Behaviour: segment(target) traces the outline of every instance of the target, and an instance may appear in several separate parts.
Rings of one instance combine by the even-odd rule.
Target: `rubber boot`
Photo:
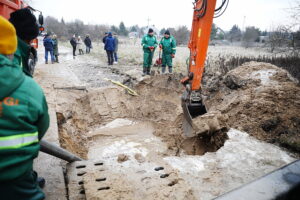
[[[44,188],[46,180],[45,182],[45,179],[42,177],[38,177],[37,180],[38,184],[40,188]]]
[[[172,66],[169,66],[168,69],[170,74],[172,74],[173,70],[172,71]]]
[[[150,74],[151,67],[148,67],[147,70],[147,75],[151,75]]]
[[[162,74],[165,74],[166,68],[165,66],[162,66]]]
[[[147,68],[145,67],[143,67],[143,75],[141,76],[145,76],[147,73]]]

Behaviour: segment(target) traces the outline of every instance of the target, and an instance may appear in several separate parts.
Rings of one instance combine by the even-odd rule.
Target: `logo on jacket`
[[[6,97],[1,101],[0,102],[0,117],[4,116],[3,115],[3,105],[10,106],[15,106],[19,105],[19,99],[16,99],[12,97]]]

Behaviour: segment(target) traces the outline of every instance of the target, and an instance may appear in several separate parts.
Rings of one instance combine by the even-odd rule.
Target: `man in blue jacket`
[[[113,33],[109,32],[107,37],[105,41],[105,47],[104,47],[107,53],[108,61],[108,65],[113,65],[114,57],[113,59],[113,54],[115,50],[115,40],[112,36],[112,34]]]
[[[48,64],[48,54],[50,51],[51,61],[53,65],[55,60],[54,57],[53,52],[54,48],[54,44],[53,41],[49,35],[47,34],[44,39],[43,42],[45,49],[45,63]]]

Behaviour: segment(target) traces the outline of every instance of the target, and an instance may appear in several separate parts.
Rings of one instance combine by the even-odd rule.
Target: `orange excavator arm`
[[[206,56],[210,38],[212,24],[213,22],[214,12],[216,5],[216,0],[207,0],[209,1],[201,0],[197,0],[195,6],[194,11],[192,28],[190,38],[189,45],[190,53],[189,72],[193,74],[193,79],[191,80],[192,90],[199,90],[201,87],[201,83],[203,75]]]
[[[188,68],[188,76],[180,81],[185,86],[185,90],[182,99],[182,105],[184,116],[184,120],[183,124],[184,134],[188,137],[193,137],[192,119],[198,116],[206,113],[207,111],[202,99],[201,88],[201,83],[203,76],[205,64],[206,56],[210,38],[212,25],[215,12],[220,11],[229,0],[222,0],[222,3],[220,7],[216,9],[216,4],[217,0],[195,0],[194,5],[194,10],[192,27],[190,36],[190,40],[188,46],[190,50],[190,60]]]

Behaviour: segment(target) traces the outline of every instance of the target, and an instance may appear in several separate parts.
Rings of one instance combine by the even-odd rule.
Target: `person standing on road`
[[[76,53],[76,48],[77,44],[76,37],[74,34],[72,38],[70,41],[71,47],[72,45],[73,53],[73,59],[75,59]]]
[[[54,53],[53,55],[54,45],[53,40],[51,38],[49,34],[47,34],[44,39],[43,42],[45,49],[45,64],[48,64],[48,53],[50,53],[51,59],[51,63],[54,64]]]
[[[53,53],[55,58],[55,62],[59,63],[58,56],[59,56],[58,49],[58,44],[57,35],[53,35],[52,39],[53,41],[54,49]]]
[[[163,53],[162,54],[162,73],[164,74],[166,70],[166,66],[168,66],[168,69],[169,73],[172,73],[172,61],[175,56],[176,50],[176,41],[174,37],[170,35],[170,34],[169,30],[167,30],[164,35],[164,36],[161,40],[159,46]]]
[[[115,50],[115,40],[112,36],[112,33],[110,32],[109,31],[108,36],[105,41],[105,47],[104,47],[107,53],[108,61],[108,65],[113,65],[114,57],[113,59],[113,54]]]
[[[37,173],[33,171],[33,161],[38,155],[40,147],[39,142],[46,132],[49,126],[49,117],[47,103],[42,90],[36,82],[30,77],[24,74],[21,67],[12,60],[17,47],[17,37],[15,27],[0,15],[0,94],[0,182],[0,187],[1,199],[12,200],[22,199],[31,200],[43,200],[45,196],[38,183]]]
[[[86,47],[86,54],[90,53],[90,49],[92,48],[92,43],[90,38],[88,34],[87,33],[85,40],[84,38],[84,43]]]
[[[82,46],[83,48],[83,43],[81,38],[82,37],[78,36],[77,42],[78,52],[79,50],[79,55],[83,55],[84,54],[83,50]]]
[[[37,52],[34,48],[30,46],[30,41],[34,39],[38,36],[39,32],[39,26],[38,26],[36,18],[28,8],[24,8],[19,10],[18,10],[10,14],[10,18],[9,20],[14,26],[16,30],[18,38],[18,46],[17,50],[14,55],[14,63],[22,68],[23,72],[28,76],[32,77],[34,70],[34,63],[36,62],[37,58]]]
[[[105,44],[106,40],[106,39],[108,36],[108,32],[105,32],[105,34],[102,40],[103,44]]]
[[[151,69],[153,57],[155,50],[158,44],[156,37],[155,38],[153,29],[150,28],[147,35],[144,36],[142,40],[142,44],[144,53],[143,68],[143,76],[146,75],[150,75],[150,71]]]
[[[115,46],[114,55],[114,64],[117,64],[118,62],[118,55],[117,54],[118,50],[118,46],[119,42],[117,33],[114,33]]]

